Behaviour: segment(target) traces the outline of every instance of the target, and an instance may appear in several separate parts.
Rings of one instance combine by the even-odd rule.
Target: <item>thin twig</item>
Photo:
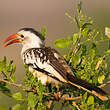
[[[97,62],[96,67],[95,69],[98,70],[99,68],[106,56],[104,55],[102,59],[101,59]]]
[[[110,84],[110,81],[109,81],[97,87],[102,88],[104,87],[108,84]]]
[[[80,110],[80,109],[77,104],[73,101],[73,103],[72,101],[73,105],[78,109],[76,110]]]
[[[63,99],[69,101],[81,99],[82,97],[83,96],[79,96],[77,97],[71,97],[65,98]]]

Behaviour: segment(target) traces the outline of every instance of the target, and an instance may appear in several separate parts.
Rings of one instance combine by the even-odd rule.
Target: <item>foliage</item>
[[[45,37],[46,35],[46,27],[42,27],[41,32],[42,36]]]
[[[69,18],[72,23],[76,23],[77,29],[78,27],[78,32],[76,33],[72,33],[71,37],[69,38],[63,38],[55,41],[55,46],[68,49],[68,53],[64,55],[64,57],[70,67],[76,76],[89,82],[97,86],[98,86],[104,83],[104,81],[110,79],[109,71],[107,66],[108,64],[107,60],[110,53],[110,49],[109,45],[110,41],[110,28],[108,27],[105,28],[105,35],[107,36],[104,36],[99,28],[95,26],[94,22],[91,18],[86,16],[82,11],[81,2],[78,5],[77,12],[76,16],[72,16],[67,13],[65,15]],[[63,109],[63,110],[67,107],[74,110],[78,109],[81,110],[108,110],[110,107],[110,99],[107,101],[102,101],[95,96],[86,92],[81,89],[77,89],[72,86],[72,87],[64,85],[60,88],[61,95],[62,94],[67,94],[71,97],[76,97],[80,96],[83,97],[79,100],[73,101],[62,100],[64,99],[56,100],[54,96],[53,98],[55,91],[56,93],[56,89],[53,85],[42,86],[41,82],[36,78],[28,71],[28,67],[29,66],[25,65],[26,70],[26,74],[24,80],[24,84],[22,85],[18,85],[15,83],[16,79],[15,75],[16,69],[15,65],[14,65],[12,60],[8,64],[5,56],[3,60],[4,61],[0,61],[0,65],[1,77],[3,80],[0,80],[0,89],[4,94],[9,96],[18,101],[19,101],[19,103],[11,107],[10,105],[10,110],[46,110],[50,102],[52,102],[53,103],[49,105],[51,110],[59,109]],[[24,94],[20,93],[22,92],[12,93],[9,87],[9,85],[15,86],[20,88],[26,93]],[[104,44],[102,43],[108,43],[108,48],[105,50],[101,51],[99,46]],[[45,36],[46,34],[46,29],[44,26],[41,31],[42,31],[42,35]],[[3,106],[0,106],[0,110],[7,110],[7,108]],[[9,82],[4,82],[4,80],[7,81]]]
[[[107,37],[104,36],[99,28],[95,26],[94,22],[93,22],[92,18],[88,17],[84,14],[83,13],[81,9],[81,3],[82,5],[81,1],[78,5],[77,14],[77,16],[71,16],[67,13],[66,12],[66,16],[70,19],[72,23],[75,22],[79,31],[80,32],[74,33],[73,32],[72,37],[69,39],[73,41],[71,42],[69,42],[67,47],[67,41],[69,40],[66,41],[67,38],[60,39],[55,42],[55,46],[62,48],[66,48],[67,48],[69,52],[66,56],[65,54],[64,57],[68,62],[68,64],[72,69],[76,76],[88,81],[88,82],[92,83],[97,86],[99,86],[99,84],[103,84],[104,80],[110,79],[109,78],[109,74],[107,66],[107,57],[109,56],[110,52],[109,46],[108,45],[108,49],[100,51],[100,47],[98,47],[98,46],[104,43],[108,44],[109,45],[110,32],[110,28],[108,27],[105,28],[105,34]],[[95,97],[91,95],[86,92],[84,93],[82,90],[78,92],[83,96],[83,97],[80,103],[78,103],[79,108],[82,110],[91,110],[98,109],[96,110],[108,109],[109,105],[109,101],[105,102],[101,102]],[[102,52],[102,54],[98,53],[101,51]],[[60,42],[63,40],[63,43]],[[75,108],[73,109],[75,110]],[[66,47],[65,46],[66,44]]]

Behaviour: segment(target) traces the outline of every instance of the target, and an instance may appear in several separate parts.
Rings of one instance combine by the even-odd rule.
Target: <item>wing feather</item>
[[[55,77],[59,80],[63,82],[67,82],[67,80],[66,73],[67,75],[66,69],[62,66],[65,61],[64,58],[62,61],[58,56],[58,59],[54,54],[54,50],[48,47],[44,47],[46,48],[35,48],[27,49],[29,50],[25,51],[24,56],[24,63],[32,66],[32,68],[37,70],[40,71],[44,71],[44,74],[46,74],[51,77],[54,78],[52,77],[56,78]],[[58,53],[55,52],[55,54],[57,54],[59,56]],[[66,62],[65,64],[67,65]]]
[[[61,76],[67,80],[67,75],[69,74],[74,75],[72,71],[71,70],[62,56],[54,49],[49,48],[47,49],[48,51],[48,56],[49,54],[48,58],[50,62],[50,65],[57,71],[58,71]]]

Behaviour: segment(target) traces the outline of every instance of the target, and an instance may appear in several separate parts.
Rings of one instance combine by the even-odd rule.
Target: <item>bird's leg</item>
[[[59,87],[60,89],[59,85],[56,85],[57,91],[58,93],[59,91]]]
[[[61,92],[60,94],[59,87],[60,89],[59,85],[56,85],[57,91],[54,95],[55,95],[56,100],[58,100],[61,96]]]
[[[49,92],[52,92],[52,87],[50,82],[48,85]]]

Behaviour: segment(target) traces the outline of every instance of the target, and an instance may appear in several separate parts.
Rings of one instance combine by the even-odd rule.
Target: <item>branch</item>
[[[12,83],[12,82],[2,79],[0,79],[0,82],[6,83],[10,85],[14,86],[18,88],[24,89],[28,91],[36,93],[37,91],[34,89],[27,87],[26,87],[21,84]],[[43,93],[43,95],[47,96],[51,96],[50,95],[49,93]]]
[[[77,100],[82,98],[82,96],[77,96],[79,97],[72,97],[64,98],[64,100],[68,101]]]
[[[0,79],[0,82],[6,83],[13,86],[23,89],[25,89],[29,91],[33,89],[26,87],[21,84],[12,83],[12,82],[2,79]]]
[[[54,100],[60,99],[62,99],[68,101],[77,100],[83,98],[81,96],[77,97],[67,97],[67,95],[64,96],[64,94],[61,98],[61,95],[58,99],[55,94],[47,93],[41,93],[44,95],[49,97],[51,97],[49,98],[53,100],[54,97]],[[26,87],[21,84],[12,83],[12,82],[2,79],[0,79],[0,82],[6,83],[10,85],[14,86],[18,88],[24,89],[31,92],[36,93],[37,93],[37,90],[33,88],[34,89],[27,87]]]

